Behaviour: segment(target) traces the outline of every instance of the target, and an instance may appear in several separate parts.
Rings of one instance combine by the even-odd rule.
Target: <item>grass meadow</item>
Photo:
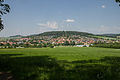
[[[90,47],[88,48],[70,47],[57,47],[55,48],[34,48],[16,49],[0,49],[0,72],[9,72],[13,74],[15,80],[120,80],[120,49],[99,48],[94,48]]]

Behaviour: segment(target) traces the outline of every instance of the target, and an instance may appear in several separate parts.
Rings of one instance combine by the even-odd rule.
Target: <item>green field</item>
[[[118,40],[120,39],[110,37],[100,36],[93,36],[91,37],[98,38],[105,39],[114,40]]]
[[[87,48],[69,47],[59,47],[55,48],[35,48],[17,49],[0,49],[0,72],[11,72],[14,76],[15,80],[120,80],[120,49],[116,49],[100,48]]]

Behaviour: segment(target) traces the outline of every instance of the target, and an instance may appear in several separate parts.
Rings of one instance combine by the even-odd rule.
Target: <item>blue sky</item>
[[[0,36],[3,37],[3,36],[20,35],[25,35],[36,34],[41,33],[46,31],[67,30],[75,31],[88,32],[97,34],[100,33],[100,34],[107,33],[120,33],[120,8],[117,3],[116,4],[114,0],[5,0],[7,1],[4,3],[8,3],[11,7],[11,12],[8,14],[3,16],[4,24],[5,24],[5,28],[4,30],[0,32]]]

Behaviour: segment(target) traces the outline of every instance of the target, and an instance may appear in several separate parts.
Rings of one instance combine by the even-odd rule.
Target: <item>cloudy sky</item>
[[[120,33],[120,8],[117,3],[113,2],[116,0],[6,0],[6,4],[7,2],[11,7],[11,12],[8,14],[3,16],[4,23],[5,25],[5,29],[0,32],[0,36],[3,37],[3,36],[20,35],[25,35],[36,34],[41,33],[47,31],[53,31],[64,30],[64,31],[68,30],[75,31],[88,32],[97,34],[100,33],[100,34],[107,33]]]

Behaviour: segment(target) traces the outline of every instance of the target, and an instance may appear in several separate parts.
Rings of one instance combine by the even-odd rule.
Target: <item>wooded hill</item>
[[[39,34],[29,36],[29,37],[42,36],[52,36],[56,37],[67,36],[77,35],[89,37],[87,36],[93,36],[94,34],[89,33],[85,32],[81,32],[73,31],[49,31],[51,32],[46,32]]]
[[[94,34],[85,32],[71,31],[48,31],[50,32],[45,32],[38,34],[31,35],[27,36],[23,36],[19,35],[11,36],[9,37],[15,37],[13,38],[17,37],[15,38],[22,37],[20,38],[25,37],[36,37],[40,36],[38,37],[42,36],[40,37],[46,36],[50,37],[51,36],[56,38],[57,37],[68,37],[74,35],[79,36],[77,35],[87,37],[100,38],[105,38],[103,37],[108,38],[117,38],[117,36],[120,36],[120,34]]]
[[[120,34],[100,34],[96,36],[100,36],[109,37],[116,38],[118,36],[120,36]]]

